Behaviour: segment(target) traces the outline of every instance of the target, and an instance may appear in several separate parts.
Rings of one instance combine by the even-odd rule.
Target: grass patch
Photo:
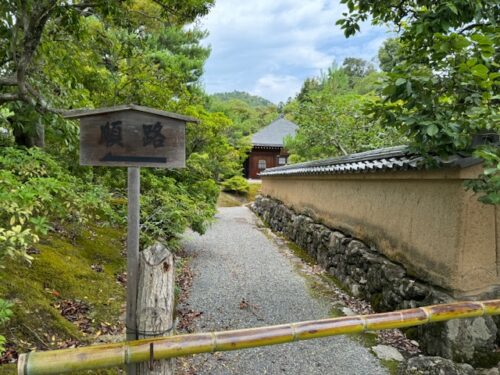
[[[316,260],[304,249],[297,245],[293,242],[286,240],[286,244],[293,254],[298,257],[302,260],[309,265],[313,265],[317,264]]]
[[[227,193],[228,192],[221,192],[219,195],[217,202],[217,207],[235,207],[240,206],[243,204],[235,195]]]
[[[242,193],[233,193],[221,191],[218,198],[217,205],[219,207],[235,207],[250,203],[255,201],[256,196],[260,193],[261,189],[261,182],[253,182],[249,184],[249,188],[248,192]]]
[[[401,363],[401,362],[396,361],[392,360],[384,360],[382,359],[380,360],[383,366],[388,370],[391,375],[397,375],[398,373],[398,369]]]
[[[261,190],[261,186],[262,186],[260,182],[251,182],[250,184],[249,182],[250,187],[248,193],[246,194],[246,198],[248,202],[251,202],[255,201],[256,196],[259,195]]]
[[[76,325],[64,318],[54,306],[59,300],[82,300],[91,307],[88,315],[92,327],[99,327],[100,323],[107,323],[118,326],[121,312],[125,302],[125,288],[116,281],[116,274],[123,272],[126,267],[126,258],[122,255],[124,231],[120,229],[92,227],[86,230],[73,241],[56,234],[51,235],[41,241],[35,248],[41,253],[35,255],[31,265],[21,260],[16,259],[5,262],[5,267],[0,270],[0,296],[14,303],[13,309],[14,315],[6,326],[4,331],[8,342],[15,344],[17,351],[21,353],[33,350],[48,350],[55,349],[68,340],[77,340],[86,345],[95,341],[95,335],[82,333]],[[10,374],[13,366],[0,366],[0,374]],[[102,265],[102,272],[96,272],[90,267],[95,264]],[[116,369],[111,372],[104,371],[86,372],[96,374],[116,373]]]

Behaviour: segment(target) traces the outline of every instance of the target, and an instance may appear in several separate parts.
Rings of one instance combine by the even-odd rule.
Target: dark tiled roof
[[[423,157],[417,154],[411,152],[407,146],[396,146],[339,157],[289,165],[281,167],[267,169],[259,174],[262,176],[303,175],[314,175],[348,173],[360,173],[367,172],[388,171],[413,170],[424,169]],[[443,167],[447,166],[452,167],[465,167],[480,163],[480,160],[466,155],[454,155],[445,160],[438,157],[434,157],[438,166]]]
[[[279,118],[253,135],[252,140],[252,145],[255,146],[280,147],[283,147],[283,139],[289,135],[294,136],[298,127],[296,124],[283,118]]]

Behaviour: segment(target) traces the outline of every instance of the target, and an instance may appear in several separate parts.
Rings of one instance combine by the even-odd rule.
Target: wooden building
[[[252,149],[247,160],[245,161],[244,168],[245,177],[253,179],[261,178],[257,174],[268,168],[286,165],[288,160],[288,154],[284,147],[284,138],[289,135],[294,137],[298,126],[292,122],[280,117],[253,135],[252,140]]]

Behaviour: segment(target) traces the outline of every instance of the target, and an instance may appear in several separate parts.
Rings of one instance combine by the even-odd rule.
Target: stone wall
[[[294,211],[275,199],[259,196],[251,207],[273,230],[279,232],[305,250],[331,275],[337,279],[355,295],[370,301],[376,311],[387,311],[410,308],[440,303],[452,302],[453,298],[443,290],[408,275],[407,270],[402,266],[390,260],[375,248],[352,236],[348,233],[337,230],[316,222],[309,216]],[[446,323],[436,323],[409,329],[407,334],[418,340],[426,354],[441,356],[457,361],[480,364],[493,359],[495,347],[499,342],[497,338],[498,328],[490,316],[473,319],[454,320]]]
[[[341,230],[376,246],[379,252],[405,267],[411,275],[440,287],[456,298],[478,298],[485,299],[500,295],[500,215],[500,207],[479,203],[477,195],[464,189],[464,181],[482,172],[473,168],[459,169],[442,169],[427,171],[356,173],[299,176],[262,176],[262,194],[279,200],[297,212],[306,213],[329,227]]]

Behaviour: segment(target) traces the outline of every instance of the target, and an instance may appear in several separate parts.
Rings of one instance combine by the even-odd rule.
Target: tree
[[[385,72],[389,72],[396,67],[399,63],[401,59],[401,45],[398,39],[394,38],[390,38],[385,40],[382,46],[378,52],[378,58],[381,70]]]
[[[381,147],[400,144],[404,141],[396,129],[384,129],[380,125],[369,120],[363,113],[363,106],[376,99],[372,94],[360,95],[355,91],[362,88],[350,89],[348,82],[348,76],[344,69],[333,66],[322,77],[309,79],[304,82],[303,90],[297,95],[296,99],[287,105],[285,112],[300,126],[295,137],[286,139],[285,146],[291,155],[290,160],[294,162],[331,157],[369,150]],[[373,83],[358,81],[364,87],[372,87]],[[372,73],[359,79],[363,80],[373,79],[372,75],[377,73]],[[313,87],[310,82],[317,82]]]
[[[351,88],[354,87],[355,83],[360,79],[375,71],[373,64],[372,64],[361,58],[348,57],[343,61],[342,68],[349,78],[349,84]]]
[[[319,91],[321,88],[321,86],[319,82],[316,78],[306,78],[296,99],[301,103],[303,103],[307,101],[311,101],[311,95],[315,92]]]
[[[227,129],[226,133],[231,144],[241,149],[246,149],[250,145],[249,140],[249,136],[276,119],[278,115],[277,107],[273,104],[265,99],[257,96],[253,96],[243,92],[234,92],[230,93],[223,93],[211,95],[209,99],[208,107],[211,112],[221,112],[231,120],[232,124]]]
[[[208,12],[214,0],[193,0],[189,1],[173,0],[130,1],[114,0],[77,1],[35,0],[23,1],[5,0],[0,5],[0,39],[2,47],[0,51],[0,104],[13,103],[18,112],[30,112],[35,111],[43,115],[50,112],[61,112],[54,104],[60,104],[60,89],[51,87],[52,80],[47,75],[47,55],[43,52],[55,52],[49,48],[44,47],[61,45],[72,41],[78,43],[82,32],[89,31],[88,27],[89,20],[98,20],[104,27],[100,30],[94,27],[94,31],[99,31],[92,42],[98,45],[114,45],[106,26],[115,26],[130,35],[134,33],[137,39],[151,30],[160,27],[181,27],[185,24]],[[33,129],[32,123],[13,122],[13,126],[17,128],[18,142],[30,146],[43,143],[40,139],[44,132],[41,128],[46,119],[39,118],[36,124],[39,129]],[[81,51],[78,55],[85,58],[78,65],[101,68],[99,77],[117,67],[108,61],[108,55],[99,55],[92,48]],[[124,40],[124,49],[133,50],[128,42]],[[156,13],[146,13],[145,10],[155,9]],[[71,80],[70,83],[82,84]],[[156,42],[161,44],[161,38]]]
[[[500,147],[492,144],[472,148],[473,136],[483,132],[500,132],[499,106],[500,102],[500,54],[498,48],[500,37],[498,22],[500,18],[500,8],[497,1],[453,0],[434,2],[423,0],[386,1],[342,0],[348,7],[348,12],[338,22],[347,37],[355,34],[360,29],[359,24],[370,17],[375,24],[392,24],[399,34],[398,41],[401,45],[397,64],[390,66],[381,90],[381,99],[370,106],[369,113],[387,127],[398,127],[408,135],[414,148],[425,155],[435,153],[444,156],[460,152],[472,152],[484,161],[485,171],[478,181],[468,185],[476,191],[483,191],[480,201],[493,204],[500,204]]]

